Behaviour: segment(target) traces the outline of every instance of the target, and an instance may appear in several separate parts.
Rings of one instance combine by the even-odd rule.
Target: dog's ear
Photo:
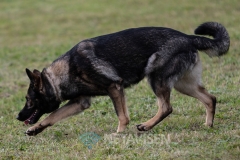
[[[39,76],[41,75],[41,72],[35,69],[34,68],[33,73]]]
[[[32,72],[27,68],[26,67],[26,72],[31,82],[33,82],[38,79],[38,75]]]
[[[41,73],[41,72],[35,69],[32,73],[29,69],[27,69],[26,67],[26,72],[30,80],[30,82],[32,85],[34,90],[36,90],[41,91],[42,89]]]

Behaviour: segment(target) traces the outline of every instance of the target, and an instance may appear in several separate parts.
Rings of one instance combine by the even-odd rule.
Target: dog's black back
[[[96,56],[103,60],[111,63],[118,72],[119,76],[123,78],[126,86],[139,82],[145,75],[144,70],[148,62],[149,57],[153,54],[159,51],[165,44],[169,42],[169,39],[173,39],[175,37],[186,37],[187,40],[187,35],[171,29],[166,28],[148,27],[138,28],[130,29],[115,33],[116,34],[111,34],[91,39],[96,44],[95,48],[95,52]]]

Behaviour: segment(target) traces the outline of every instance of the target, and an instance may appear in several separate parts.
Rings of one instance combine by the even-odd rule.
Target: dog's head
[[[26,69],[26,72],[30,80],[30,83],[26,97],[26,102],[24,108],[22,109],[18,115],[17,119],[26,123],[24,124],[33,124],[37,122],[43,114],[52,112],[58,108],[59,108],[60,102],[56,100],[56,97],[52,94],[48,94],[51,93],[46,90],[52,89],[48,87],[50,86],[45,86],[43,78],[42,73],[35,69],[32,73],[29,69]]]

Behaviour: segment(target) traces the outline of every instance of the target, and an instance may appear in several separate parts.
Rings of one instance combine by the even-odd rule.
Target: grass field
[[[142,0],[117,1],[77,0],[67,1],[51,0],[47,1],[13,0],[1,0],[0,5],[0,159],[112,159],[196,159],[235,160],[240,159],[240,63],[240,5],[239,0],[183,0],[179,1],[173,0],[164,1]],[[219,58],[209,58],[206,54],[201,53],[203,68],[203,81],[208,91],[217,97],[218,101],[214,128],[208,128],[203,125],[205,118],[205,108],[199,101],[182,95],[173,90],[171,97],[171,101],[174,110],[172,114],[151,131],[143,134],[139,134],[135,125],[145,121],[152,117],[157,111],[156,100],[146,80],[131,88],[126,90],[127,99],[131,120],[130,124],[125,133],[116,137],[111,137],[111,133],[116,131],[118,121],[112,103],[108,97],[98,97],[93,100],[91,108],[82,113],[54,125],[35,137],[28,137],[23,134],[28,127],[15,119],[20,109],[24,106],[27,89],[29,81],[25,73],[25,68],[41,70],[46,67],[55,59],[67,51],[80,40],[132,27],[149,26],[163,26],[173,28],[192,35],[194,30],[200,23],[207,21],[216,21],[221,23],[228,29],[231,39],[231,46],[228,54]],[[96,134],[102,138],[90,150],[79,137],[91,132]]]

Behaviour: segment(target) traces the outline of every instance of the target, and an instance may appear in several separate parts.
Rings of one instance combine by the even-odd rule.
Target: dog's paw
[[[213,127],[213,123],[204,123],[204,126],[211,128]]]
[[[137,129],[140,131],[147,131],[151,129],[149,126],[142,124],[138,124],[140,125],[136,125]]]
[[[35,136],[36,135],[35,130],[32,130],[28,129],[25,133],[25,135],[31,136]]]
[[[43,131],[44,129],[44,127],[39,126],[41,127],[34,127],[34,126],[30,128],[24,133],[29,136],[34,136]]]

